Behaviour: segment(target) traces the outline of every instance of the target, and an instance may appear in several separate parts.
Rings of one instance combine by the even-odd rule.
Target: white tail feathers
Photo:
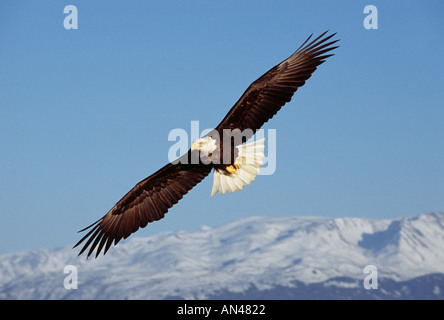
[[[227,192],[232,192],[242,190],[245,185],[249,185],[254,180],[263,164],[265,144],[264,146],[265,138],[253,142],[235,147],[238,149],[238,156],[234,162],[236,169],[234,173],[230,173],[224,170],[219,169],[215,169],[214,174],[213,188],[212,189],[211,196],[215,195],[217,192],[224,194]]]

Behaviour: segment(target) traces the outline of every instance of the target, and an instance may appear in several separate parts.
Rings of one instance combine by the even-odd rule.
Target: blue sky
[[[73,244],[79,239],[77,231],[100,218],[135,184],[164,165],[168,159],[168,150],[175,143],[167,140],[170,130],[177,128],[190,129],[191,121],[198,120],[202,129],[216,126],[252,81],[291,54],[311,33],[319,34],[328,29],[339,34],[340,47],[281,111],[264,128],[277,130],[277,169],[273,175],[259,177],[241,192],[211,197],[212,176],[208,177],[167,213],[166,218],[139,231],[135,236],[148,236],[161,231],[195,230],[203,225],[214,226],[250,215],[271,216],[295,215],[304,216],[387,218],[444,210],[444,82],[443,1],[258,1],[6,1],[0,3],[0,147],[0,197],[2,220],[0,227],[0,253]],[[65,6],[72,4],[78,8],[78,30],[66,30],[63,25]],[[378,8],[378,30],[364,29],[364,7],[370,4]]]

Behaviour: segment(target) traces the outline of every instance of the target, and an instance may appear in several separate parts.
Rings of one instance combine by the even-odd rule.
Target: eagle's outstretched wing
[[[113,241],[116,245],[122,238],[124,239],[139,229],[144,227],[149,223],[163,218],[166,212],[175,204],[190,190],[210,173],[212,167],[207,165],[185,164],[180,162],[176,164],[168,164],[150,176],[136,184],[113,208],[100,219],[88,227],[78,232],[93,228],[73,247],[76,247],[84,241],[88,239],[78,255],[82,254],[91,244],[87,257],[89,257],[97,247],[96,255],[96,259],[104,247],[104,255],[110,247]]]
[[[328,30],[317,38],[307,44],[311,36],[288,58],[271,69],[251,84],[217,127],[216,129],[221,135],[224,129],[238,129],[243,132],[246,129],[251,129],[250,134],[244,138],[248,140],[261,126],[275,115],[285,103],[289,102],[297,89],[305,84],[317,67],[333,54],[325,54],[338,47],[332,45],[340,40],[336,40],[328,42],[335,34],[325,36]]]

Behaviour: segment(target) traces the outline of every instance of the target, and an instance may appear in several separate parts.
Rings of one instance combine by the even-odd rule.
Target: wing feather
[[[319,65],[323,63],[326,59],[334,54],[325,54],[338,47],[332,45],[339,40],[329,41],[335,34],[326,36],[328,30],[310,42],[311,36],[288,58],[271,69],[250,85],[241,97],[231,109],[226,116],[216,128],[220,135],[224,129],[239,129],[243,131],[246,129],[252,129],[253,133],[258,130],[261,126],[275,115],[286,103],[290,101],[293,95],[299,87],[303,86]],[[252,135],[247,135],[247,140]]]
[[[190,190],[207,176],[212,168],[204,165],[190,165],[178,163],[179,164],[169,164],[164,167],[152,175],[140,182],[132,189],[106,214],[100,219],[88,227],[79,232],[92,228],[74,247],[78,246],[85,241],[79,255],[86,251],[89,246],[90,248],[87,254],[88,258],[96,250],[95,258],[97,258],[103,248],[105,254],[111,246],[112,242],[116,245],[122,238],[125,239],[140,228],[144,227],[149,223],[163,218],[166,212],[175,204]]]

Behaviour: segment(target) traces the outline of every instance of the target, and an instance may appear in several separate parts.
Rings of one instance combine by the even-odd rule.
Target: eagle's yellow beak
[[[196,141],[194,141],[191,146],[191,151],[198,150],[200,149],[200,143]]]

